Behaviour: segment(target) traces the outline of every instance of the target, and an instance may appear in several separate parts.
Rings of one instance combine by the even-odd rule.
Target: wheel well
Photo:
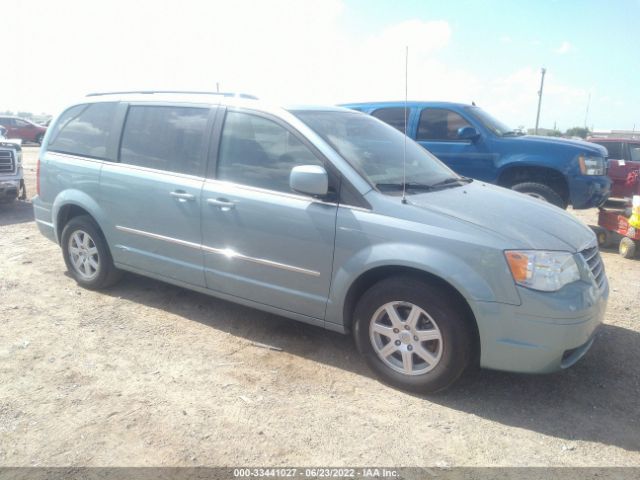
[[[355,307],[360,297],[372,286],[376,283],[388,277],[401,275],[415,278],[437,286],[448,291],[456,299],[456,303],[461,306],[465,313],[465,318],[468,322],[472,330],[474,339],[474,351],[472,357],[473,360],[478,366],[480,357],[480,345],[478,328],[474,314],[468,303],[462,294],[450,284],[441,278],[431,274],[414,268],[398,266],[386,266],[372,269],[364,273],[353,282],[347,293],[344,304],[343,316],[345,328],[349,332],[351,329]]]
[[[560,172],[551,168],[527,166],[517,166],[509,168],[502,172],[498,180],[498,185],[509,188],[519,183],[528,182],[537,182],[548,186],[558,193],[567,204],[569,200],[569,190],[567,181],[564,175]]]
[[[56,225],[57,229],[58,241],[62,240],[61,239],[62,231],[67,223],[73,218],[81,215],[85,215],[92,217],[89,212],[84,209],[83,208],[73,204],[68,204],[61,207],[59,212],[58,212]]]

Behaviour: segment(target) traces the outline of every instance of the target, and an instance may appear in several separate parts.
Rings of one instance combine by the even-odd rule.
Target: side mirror
[[[301,193],[314,196],[322,196],[328,194],[328,176],[326,171],[323,167],[315,165],[303,165],[295,167],[291,170],[289,183],[292,190]]]
[[[458,139],[465,140],[474,140],[478,138],[480,136],[477,130],[473,127],[469,126],[465,126],[458,129],[457,133]]]

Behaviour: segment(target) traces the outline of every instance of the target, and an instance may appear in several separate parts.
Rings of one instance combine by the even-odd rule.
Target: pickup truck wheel
[[[114,265],[110,252],[100,230],[91,217],[83,215],[72,218],[63,229],[61,240],[63,255],[68,270],[79,285],[88,289],[98,289],[105,288],[115,283],[120,279],[121,273]]]
[[[472,351],[472,335],[464,314],[448,292],[436,286],[413,277],[397,276],[380,281],[363,294],[356,307],[354,315],[354,337],[358,349],[368,364],[383,381],[399,388],[422,393],[432,393],[446,388],[457,380],[470,363]]]
[[[619,249],[619,254],[623,257],[627,259],[631,259],[635,257],[636,251],[636,245],[635,241],[627,237],[623,237],[620,242]]]
[[[511,189],[518,192],[543,200],[560,208],[566,209],[567,205],[560,195],[549,186],[535,182],[523,182],[512,186]]]

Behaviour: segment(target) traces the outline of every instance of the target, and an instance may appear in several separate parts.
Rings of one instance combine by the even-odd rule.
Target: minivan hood
[[[566,211],[537,199],[503,188],[477,181],[466,185],[420,194],[408,196],[409,203],[416,207],[458,219],[496,233],[511,244],[504,248],[560,250],[577,252],[595,243],[595,235],[589,228]]]
[[[516,141],[529,144],[533,146],[546,146],[551,145],[563,147],[570,149],[577,149],[589,152],[603,156],[607,155],[606,149],[593,143],[581,140],[575,140],[555,137],[543,136],[523,135],[525,136],[509,137],[504,137]]]

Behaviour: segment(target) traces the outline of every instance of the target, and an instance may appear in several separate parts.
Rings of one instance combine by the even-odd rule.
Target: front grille
[[[597,284],[600,288],[604,285],[605,279],[605,272],[604,265],[600,256],[598,247],[597,246],[590,248],[586,249],[580,252],[584,259],[587,263],[594,277]]]
[[[15,169],[15,158],[13,150],[0,150],[0,174],[5,173],[14,173]]]

